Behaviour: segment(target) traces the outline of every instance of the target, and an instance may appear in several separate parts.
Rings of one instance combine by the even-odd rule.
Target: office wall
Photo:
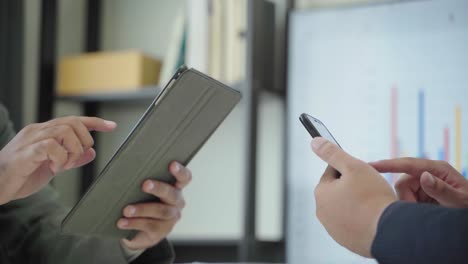
[[[172,26],[178,13],[185,13],[185,0],[141,0],[137,1],[119,0],[103,0],[102,28],[102,49],[107,50],[118,50],[132,48],[140,49],[155,57],[163,59],[167,51],[173,28]]]
[[[23,71],[23,101],[24,99],[23,119],[25,124],[33,122],[36,115],[35,111],[37,107],[36,103],[37,91],[37,84],[38,80],[37,76],[38,66],[38,49],[40,13],[39,11],[40,5],[40,1],[30,0],[24,0],[24,12],[25,18],[24,27],[24,53],[23,60],[24,58]]]
[[[396,1],[394,0],[296,0],[295,8],[313,8],[318,7],[335,6],[340,5],[359,4],[381,2]],[[395,0],[398,1],[400,0]]]

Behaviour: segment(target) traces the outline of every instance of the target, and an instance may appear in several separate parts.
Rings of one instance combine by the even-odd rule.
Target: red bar
[[[391,157],[396,159],[399,155],[398,138],[398,116],[397,118],[398,112],[397,108],[398,98],[398,91],[396,86],[395,84],[392,88],[391,93],[391,116],[390,120],[391,138],[390,143],[391,141]],[[397,174],[392,174],[392,182],[395,183],[397,179]]]

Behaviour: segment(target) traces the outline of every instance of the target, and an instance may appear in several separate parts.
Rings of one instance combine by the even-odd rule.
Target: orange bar
[[[450,132],[448,127],[447,126],[444,130],[444,159],[446,162],[450,162],[449,154],[450,150],[450,141],[449,136],[450,138]]]

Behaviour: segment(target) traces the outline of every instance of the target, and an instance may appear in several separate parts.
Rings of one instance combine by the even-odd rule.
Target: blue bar
[[[438,156],[438,160],[444,160],[445,158],[444,152],[444,148],[440,148],[439,151]]]
[[[424,91],[420,89],[418,99],[418,137],[419,141],[418,148],[418,156],[421,158],[425,158],[424,141],[425,143],[424,132]]]
[[[462,173],[463,176],[466,180],[467,176],[467,172],[466,168],[463,168]]]
[[[385,172],[384,177],[389,184],[391,185],[395,184],[393,182],[393,174],[391,173],[386,173]]]

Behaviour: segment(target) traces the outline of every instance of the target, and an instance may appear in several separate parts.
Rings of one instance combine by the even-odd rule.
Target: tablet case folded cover
[[[118,229],[115,224],[122,216],[122,209],[129,204],[154,201],[155,197],[141,191],[141,186],[144,180],[150,178],[174,184],[175,179],[170,175],[168,168],[171,161],[178,161],[186,165],[203,145],[241,99],[240,93],[209,77],[195,70],[186,68],[179,71],[150,106],[132,131],[119,148],[83,197],[62,222],[62,232],[107,237],[132,238],[136,231]]]

